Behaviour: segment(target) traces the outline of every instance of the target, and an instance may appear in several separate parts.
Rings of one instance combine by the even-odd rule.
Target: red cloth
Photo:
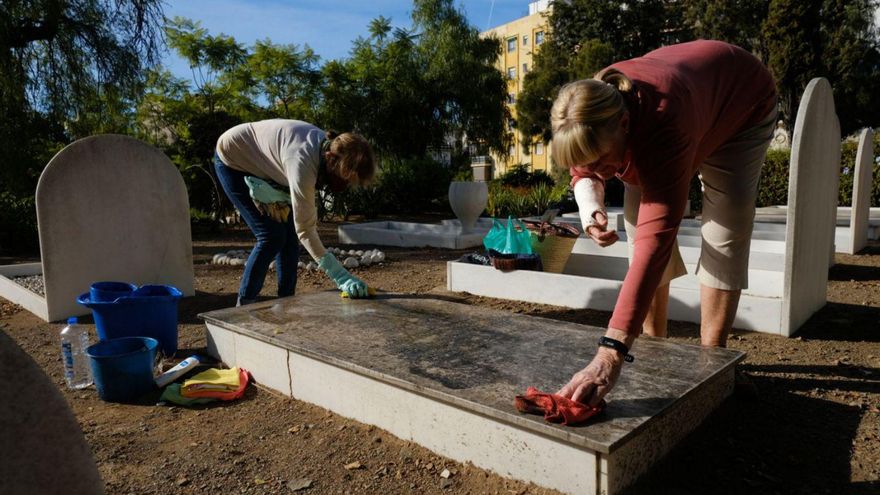
[[[775,82],[766,67],[750,53],[733,45],[717,41],[702,40],[659,48],[641,57],[612,64],[635,83],[636,91],[626,98],[631,120],[625,162],[617,175],[622,181],[642,186],[634,253],[608,327],[632,333],[639,332],[666,265],[672,253],[673,245],[684,210],[691,180],[704,160],[720,146],[739,133],[753,127],[769,116],[777,101]],[[597,178],[586,172],[571,167],[572,185],[581,178]]]
[[[528,387],[525,395],[516,395],[514,404],[517,410],[523,413],[543,414],[546,421],[570,426],[582,423],[603,411],[606,405],[604,398],[596,408],[555,394],[543,393],[533,387]]]

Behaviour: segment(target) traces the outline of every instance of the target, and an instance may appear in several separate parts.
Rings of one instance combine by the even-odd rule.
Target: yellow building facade
[[[530,154],[525,154],[522,145],[522,137],[513,125],[516,119],[516,100],[523,86],[524,77],[533,68],[533,57],[545,40],[548,32],[549,1],[545,0],[529,4],[529,15],[485,31],[480,35],[485,37],[494,36],[502,41],[502,53],[497,63],[497,67],[507,77],[508,91],[508,106],[512,119],[508,124],[508,130],[514,135],[514,142],[509,151],[509,157],[503,159],[493,155],[494,173],[496,177],[506,172],[511,167],[518,164],[528,164],[531,171],[542,170],[550,172],[551,163],[549,153],[549,146],[539,142],[530,146]]]

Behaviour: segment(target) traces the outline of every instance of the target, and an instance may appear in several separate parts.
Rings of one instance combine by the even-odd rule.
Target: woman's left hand
[[[560,389],[557,394],[570,399],[587,404],[593,407],[597,407],[605,395],[612,390],[620,374],[623,361],[622,356],[615,350],[604,347],[599,347],[596,356],[584,369],[574,374],[569,383]]]

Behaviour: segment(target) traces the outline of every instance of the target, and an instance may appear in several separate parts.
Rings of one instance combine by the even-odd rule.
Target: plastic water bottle
[[[83,389],[93,383],[86,349],[89,345],[89,335],[86,327],[79,325],[76,317],[72,317],[67,320],[68,325],[61,331],[61,343],[65,380],[70,389]]]

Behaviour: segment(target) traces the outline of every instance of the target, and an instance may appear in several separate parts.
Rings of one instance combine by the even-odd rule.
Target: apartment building
[[[508,130],[514,134],[514,142],[509,151],[509,157],[503,160],[496,156],[492,156],[495,177],[502,174],[514,165],[524,163],[529,165],[531,170],[545,170],[549,172],[550,165],[549,154],[549,146],[539,143],[530,145],[530,153],[526,154],[522,147],[522,137],[515,129],[514,124],[516,117],[515,105],[518,94],[522,89],[524,77],[532,68],[533,56],[543,43],[548,32],[547,16],[550,9],[550,0],[540,0],[529,4],[529,15],[482,32],[481,36],[494,36],[502,40],[502,53],[496,66],[506,75],[508,83],[508,104],[512,119],[508,124]]]

